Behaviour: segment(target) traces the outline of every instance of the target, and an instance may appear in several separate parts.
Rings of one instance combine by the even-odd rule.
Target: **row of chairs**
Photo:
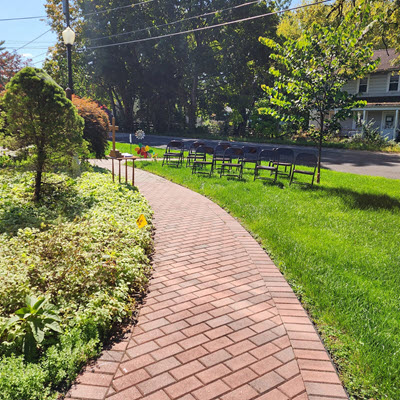
[[[192,167],[192,174],[206,174],[211,176],[215,170],[219,173],[220,177],[227,176],[242,178],[244,169],[248,168],[247,165],[253,165],[249,168],[254,170],[254,179],[268,179],[276,182],[278,174],[288,176],[291,185],[295,173],[306,175],[310,175],[312,178],[310,185],[313,185],[317,164],[317,158],[314,153],[306,152],[299,153],[296,157],[293,150],[285,148],[262,148],[255,146],[247,146],[241,147],[233,146],[227,142],[219,142],[216,147],[208,146],[203,141],[197,141],[191,144],[186,157],[186,167]],[[173,165],[179,167],[184,165],[184,143],[180,140],[173,140],[168,143],[163,159],[162,165]],[[269,172],[268,176],[264,175],[263,171]],[[308,166],[308,170],[303,168]]]

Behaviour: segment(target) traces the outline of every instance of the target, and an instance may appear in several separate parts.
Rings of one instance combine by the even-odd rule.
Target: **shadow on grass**
[[[105,174],[111,174],[111,172],[107,169],[100,167],[96,166],[92,166],[93,170],[93,172]]]
[[[32,228],[42,229],[42,224],[50,225],[55,220],[61,217],[67,221],[71,221],[80,216],[88,209],[92,207],[95,201],[94,197],[81,197],[73,186],[63,184],[58,184],[45,186],[42,191],[42,198],[40,202],[36,203],[30,200],[23,204],[15,204],[13,203],[5,204],[0,212],[0,233],[6,233],[10,235],[15,235],[19,229]]]
[[[334,188],[318,187],[318,190],[324,192],[328,196],[336,196],[340,198],[347,206],[354,209],[369,210],[379,210],[400,211],[400,202],[398,199],[385,194],[379,194],[363,193],[355,191],[350,189],[340,188]]]

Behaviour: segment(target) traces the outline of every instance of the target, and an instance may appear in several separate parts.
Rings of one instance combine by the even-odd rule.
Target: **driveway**
[[[376,176],[384,177],[394,179],[400,179],[400,155],[387,153],[324,148],[322,152],[322,164],[324,168],[340,172],[346,172],[363,175]],[[149,146],[158,147],[165,147],[169,141],[178,137],[166,136],[146,135],[144,142]],[[279,145],[279,147],[291,148],[297,153],[304,151],[317,151],[310,147],[287,145]],[[270,147],[274,145],[272,144],[245,142],[231,142],[239,146],[250,145],[257,145],[261,147]],[[125,133],[116,133],[116,140],[125,143],[129,143],[129,134]],[[185,148],[189,148],[190,144],[197,140],[192,138],[178,138],[185,142]],[[207,144],[214,145],[219,141],[217,140],[204,140]]]

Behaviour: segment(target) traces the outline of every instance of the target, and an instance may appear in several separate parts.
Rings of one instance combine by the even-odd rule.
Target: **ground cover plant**
[[[151,211],[147,202],[134,187],[113,184],[109,174],[88,172],[76,179],[54,174],[47,178],[41,202],[32,202],[33,189],[31,183],[34,179],[32,174],[1,169],[0,177],[0,398],[6,400],[21,400],[54,399],[67,389],[87,360],[99,353],[103,341],[109,337],[119,323],[131,317],[138,300],[145,291],[150,269],[149,256],[152,250],[150,225],[140,230],[135,221],[141,213],[151,222]]]
[[[209,197],[225,208],[253,233],[273,258],[309,311],[337,364],[342,378],[353,399],[399,399],[400,353],[400,277],[398,270],[400,255],[398,250],[400,215],[400,181],[376,177],[361,176],[323,170],[323,181],[313,189],[298,185],[288,186],[288,178],[279,175],[277,185],[260,181],[253,182],[251,170],[244,174],[243,181],[214,176],[210,178],[192,174],[190,168],[162,167],[160,162],[137,162],[137,167],[160,175]]]

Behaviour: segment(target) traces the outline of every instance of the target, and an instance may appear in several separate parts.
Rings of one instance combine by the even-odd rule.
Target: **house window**
[[[394,125],[394,116],[390,115],[386,115],[385,120],[385,124],[384,129],[393,129]]]
[[[390,75],[389,86],[389,91],[398,91],[399,85],[399,75]]]
[[[359,88],[358,92],[361,93],[366,93],[368,89],[368,78],[361,78],[363,79],[359,79]]]

